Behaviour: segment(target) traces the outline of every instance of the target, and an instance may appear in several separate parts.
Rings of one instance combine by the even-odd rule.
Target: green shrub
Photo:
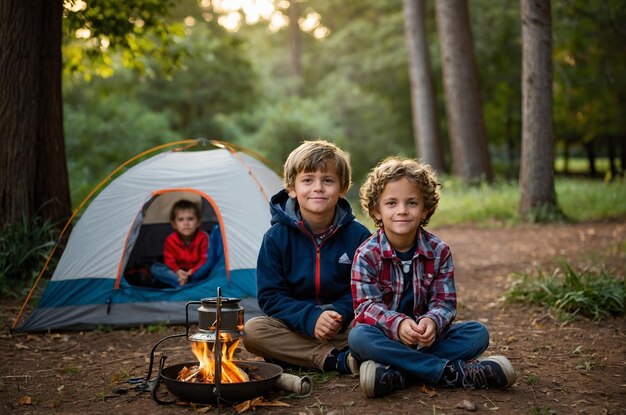
[[[36,218],[8,224],[0,232],[0,295],[16,297],[20,296],[23,290],[30,287],[41,270],[58,236],[58,230],[53,223]]]
[[[587,270],[577,272],[566,262],[561,269],[557,269],[550,275],[545,275],[540,269],[537,276],[523,275],[514,283],[506,295],[507,301],[543,306],[555,311],[559,319],[568,320],[578,315],[598,320],[610,315],[623,316],[625,311],[624,304],[624,278],[613,275],[604,269],[599,271]]]

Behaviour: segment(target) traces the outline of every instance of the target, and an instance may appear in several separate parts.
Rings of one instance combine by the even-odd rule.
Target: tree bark
[[[520,173],[521,194],[519,211],[522,216],[526,216],[534,210],[540,209],[556,210],[557,206],[554,179],[554,143],[552,117],[552,60],[551,13],[550,0],[521,0],[522,42],[522,149]]]
[[[442,66],[449,134],[452,150],[452,161],[453,173],[469,184],[485,179],[489,181],[493,179],[486,137],[486,131],[481,101],[478,73],[469,21],[468,0],[436,0],[437,23],[441,47]]]
[[[408,54],[408,61],[411,89],[413,128],[416,153],[423,161],[429,164],[437,171],[444,172],[444,164],[439,134],[434,83],[431,68],[426,29],[426,0],[403,0],[405,35]]]
[[[62,3],[58,1],[23,2],[19,0],[4,0],[0,5],[0,87],[4,97],[0,102],[0,129],[3,133],[3,142],[0,148],[0,208],[3,213],[0,217],[0,228],[10,223],[31,219],[35,215],[57,223],[65,221],[71,212],[62,119],[61,73]]]

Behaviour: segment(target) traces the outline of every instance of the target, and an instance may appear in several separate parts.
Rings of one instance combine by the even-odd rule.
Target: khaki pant
[[[347,340],[350,328],[329,340],[321,340],[292,331],[282,320],[270,317],[262,316],[253,318],[247,321],[244,329],[246,334],[242,341],[247,351],[264,358],[274,359],[297,366],[317,369],[322,371],[325,360],[333,349],[341,350],[346,349],[348,345]]]

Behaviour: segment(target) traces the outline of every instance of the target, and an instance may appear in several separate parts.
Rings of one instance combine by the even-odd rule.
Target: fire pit
[[[249,381],[237,383],[224,383],[219,386],[219,400],[229,403],[237,403],[267,394],[273,389],[282,373],[282,367],[264,362],[241,362],[233,362],[246,372],[251,373]],[[179,374],[182,369],[195,363],[174,364],[165,368],[160,368],[156,383],[152,392],[152,398],[158,403],[170,403],[159,400],[156,395],[161,381],[165,384],[168,391],[182,401],[204,404],[214,404],[219,402],[216,393],[216,385],[212,383],[188,382],[177,380]],[[162,366],[165,359],[161,359]]]
[[[146,382],[150,381],[156,348],[163,342],[172,338],[185,336],[192,344],[192,349],[199,362],[188,362],[165,367],[166,356],[161,356],[157,378],[151,392],[152,399],[159,404],[173,403],[175,401],[164,401],[156,397],[160,384],[164,383],[167,391],[182,401],[197,403],[218,403],[218,408],[223,401],[230,404],[240,402],[264,395],[274,388],[282,373],[281,366],[258,361],[234,361],[233,357],[235,349],[244,335],[243,328],[244,321],[243,310],[238,304],[240,299],[221,297],[221,289],[217,288],[217,297],[186,303],[186,332],[169,336],[158,341],[152,349],[149,369]],[[197,332],[190,335],[188,311],[189,305],[199,304],[198,313],[199,314]]]

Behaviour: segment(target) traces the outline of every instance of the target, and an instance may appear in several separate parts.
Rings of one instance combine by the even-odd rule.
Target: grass
[[[499,181],[490,186],[486,184],[470,187],[455,179],[447,179],[442,182],[441,197],[437,210],[431,219],[429,226],[434,227],[467,223],[473,223],[489,226],[514,225],[522,221],[518,214],[518,207],[520,196],[520,190],[517,182]],[[558,205],[563,213],[570,221],[579,222],[609,219],[622,220],[626,218],[626,180],[622,178],[608,183],[597,180],[557,178],[555,184]]]
[[[548,276],[539,269],[537,275],[524,274],[514,283],[505,296],[506,300],[510,302],[517,302],[545,307],[553,311],[560,320],[571,320],[578,316],[599,320],[608,316],[624,316],[625,312],[624,303],[624,278],[603,269],[598,271],[586,269],[579,271],[574,270],[569,264],[564,263],[561,269],[557,269]]]
[[[0,230],[0,295],[18,297],[24,294],[24,290],[29,289],[42,268],[58,236],[58,231],[53,223],[35,218],[10,224]]]
[[[526,374],[525,379],[526,383],[529,385],[534,385],[538,384],[539,380],[539,376],[537,374],[530,372]]]
[[[562,157],[556,157],[554,166],[556,171],[561,173],[580,174],[589,174],[589,162],[587,158],[575,157],[570,157],[568,161],[567,170],[565,172],[565,159]],[[601,173],[604,172],[608,172],[610,168],[609,158],[605,157],[598,157],[595,161],[595,165],[597,172]],[[619,160],[616,158],[614,162],[619,166]]]

